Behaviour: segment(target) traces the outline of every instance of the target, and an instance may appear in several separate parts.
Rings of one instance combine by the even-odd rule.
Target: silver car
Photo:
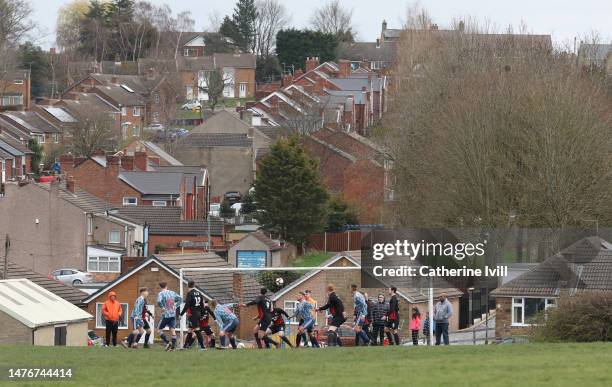
[[[49,276],[49,277],[57,280],[66,284],[72,285],[76,285],[85,283],[89,283],[93,281],[93,275],[89,273],[80,271],[76,269],[68,268],[64,268],[53,271]]]

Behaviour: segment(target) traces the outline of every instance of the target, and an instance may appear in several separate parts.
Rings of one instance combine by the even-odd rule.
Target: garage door
[[[267,255],[266,251],[237,251],[237,268],[255,268],[266,267],[266,261]]]

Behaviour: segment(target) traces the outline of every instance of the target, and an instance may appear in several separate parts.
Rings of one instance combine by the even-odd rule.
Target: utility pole
[[[5,237],[5,251],[4,260],[3,275],[3,279],[5,280],[7,279],[8,271],[8,257],[10,245],[10,238],[8,234],[8,232]]]

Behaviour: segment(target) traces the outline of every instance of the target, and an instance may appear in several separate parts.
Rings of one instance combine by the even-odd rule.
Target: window
[[[166,201],[153,201],[152,204],[155,207],[166,207],[167,204]]]
[[[57,144],[58,142],[59,144],[59,133],[54,133],[52,134],[53,142]]]
[[[43,134],[41,135],[37,135],[35,136],[39,144],[44,144],[45,142],[45,135]]]
[[[159,93],[155,93],[154,96],[154,100],[155,104],[159,104],[160,102],[160,97]]]
[[[87,268],[88,272],[103,272],[120,273],[120,257],[88,257],[88,261]]]
[[[18,85],[22,85],[24,84],[24,80],[22,79],[15,79],[13,83]]]
[[[121,242],[120,231],[113,230],[109,232],[108,241],[109,243],[113,244],[117,244]]]
[[[119,329],[128,329],[128,317],[129,311],[127,303],[121,303],[122,310],[122,314],[119,321]],[[105,329],[105,320],[102,314],[102,309],[103,303],[96,303],[96,329]]]
[[[132,136],[135,137],[140,137],[140,126],[138,125],[134,125],[132,129]]]
[[[133,107],[133,116],[140,116],[141,108],[139,107]]]
[[[93,235],[93,218],[90,216],[88,216],[87,219],[87,233],[89,236]]]
[[[555,307],[556,303],[555,299],[541,298],[512,298],[512,326],[525,326],[533,324],[533,320],[539,312],[546,311],[549,307]]]
[[[127,107],[122,107],[121,110],[121,115],[123,116],[127,116]]]
[[[136,206],[137,204],[137,198],[133,197],[124,197],[123,200],[123,205],[126,206]]]

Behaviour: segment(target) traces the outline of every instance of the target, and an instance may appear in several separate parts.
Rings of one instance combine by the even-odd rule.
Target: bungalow
[[[496,337],[501,338],[516,334],[524,334],[532,324],[537,314],[557,305],[557,300],[563,296],[572,296],[579,292],[600,291],[612,291],[612,244],[598,237],[588,237],[578,241],[545,260],[525,273],[508,282],[491,292],[496,300]]]
[[[156,302],[160,282],[166,282],[169,289],[179,292],[180,269],[208,267],[221,269],[231,267],[226,261],[214,253],[201,253],[197,254],[153,255],[124,273],[118,278],[84,299],[87,311],[96,317],[90,322],[89,328],[96,331],[101,337],[104,332],[104,321],[101,312],[101,307],[111,291],[116,292],[124,312],[122,316],[129,316],[133,307],[133,302],[139,295],[139,288],[145,287],[149,288],[148,309],[152,312],[154,323],[153,327],[157,327],[160,317],[159,308]],[[254,281],[251,276],[235,273],[209,272],[185,272],[183,287],[185,294],[188,280],[193,279],[196,283],[196,287],[204,296],[207,300],[216,299],[223,303],[244,301],[253,299],[259,292],[260,285]],[[127,335],[134,328],[128,318],[124,317],[120,322],[119,330],[121,334]],[[244,338],[250,338],[252,334],[252,324],[245,323],[239,328],[238,336]],[[245,316],[244,322],[250,321],[246,316],[255,314],[254,306],[250,308],[236,308],[236,312]]]

